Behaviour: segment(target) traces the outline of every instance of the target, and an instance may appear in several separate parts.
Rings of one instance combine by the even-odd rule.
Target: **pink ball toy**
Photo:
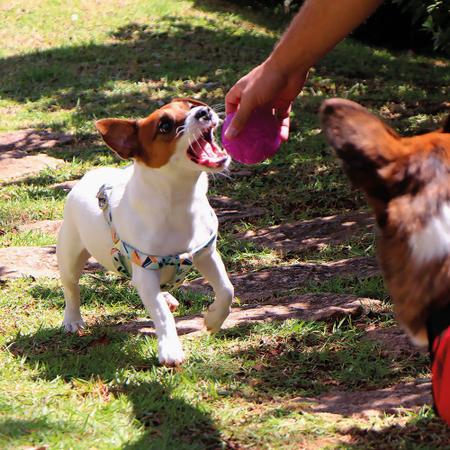
[[[234,159],[245,164],[255,164],[274,155],[281,145],[281,128],[277,120],[268,109],[259,108],[254,110],[244,129],[234,139],[230,140],[225,137],[225,132],[235,114],[235,113],[228,114],[224,121],[222,129],[222,142],[223,146],[232,157]]]

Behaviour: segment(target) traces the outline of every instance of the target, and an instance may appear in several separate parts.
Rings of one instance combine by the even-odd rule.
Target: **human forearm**
[[[276,46],[271,54],[265,61],[235,83],[226,96],[226,113],[236,113],[225,135],[230,139],[238,135],[245,125],[254,109],[261,106],[271,106],[275,111],[281,125],[282,130],[281,134],[283,139],[287,139],[289,131],[289,112],[293,101],[303,87],[309,69],[314,64],[378,7],[384,0],[306,0],[289,27]]]
[[[266,62],[287,75],[297,71],[306,71],[330,50],[367,17],[381,4],[384,0],[306,0],[298,13]]]

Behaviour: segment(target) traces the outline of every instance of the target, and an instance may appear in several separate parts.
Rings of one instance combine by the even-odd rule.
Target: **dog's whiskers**
[[[176,138],[180,137],[180,135],[184,133],[185,129],[185,125],[179,125],[181,126],[177,127],[175,131],[176,131]]]
[[[230,180],[232,179],[231,173],[230,173],[229,169],[226,169],[220,172],[217,172],[217,175]]]

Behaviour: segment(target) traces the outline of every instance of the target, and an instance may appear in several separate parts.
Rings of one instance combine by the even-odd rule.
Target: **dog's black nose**
[[[194,117],[198,120],[202,119],[207,120],[212,120],[211,112],[209,108],[205,107],[203,107],[196,112]]]

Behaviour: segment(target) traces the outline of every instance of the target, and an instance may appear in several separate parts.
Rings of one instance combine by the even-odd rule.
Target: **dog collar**
[[[432,312],[427,322],[427,327],[431,360],[432,380],[432,389],[435,408],[438,415],[450,426],[450,303],[446,307]]]
[[[98,203],[110,228],[113,245],[111,252],[113,263],[116,270],[121,274],[131,278],[132,272],[132,263],[148,270],[159,270],[165,267],[170,266],[174,267],[174,274],[171,280],[160,287],[169,290],[175,288],[181,284],[189,271],[193,266],[193,256],[213,245],[216,240],[217,236],[214,232],[205,244],[198,247],[191,252],[187,252],[177,255],[159,256],[146,254],[137,249],[120,239],[116,231],[112,221],[112,214],[109,200],[113,186],[104,183],[100,188],[97,194]]]

